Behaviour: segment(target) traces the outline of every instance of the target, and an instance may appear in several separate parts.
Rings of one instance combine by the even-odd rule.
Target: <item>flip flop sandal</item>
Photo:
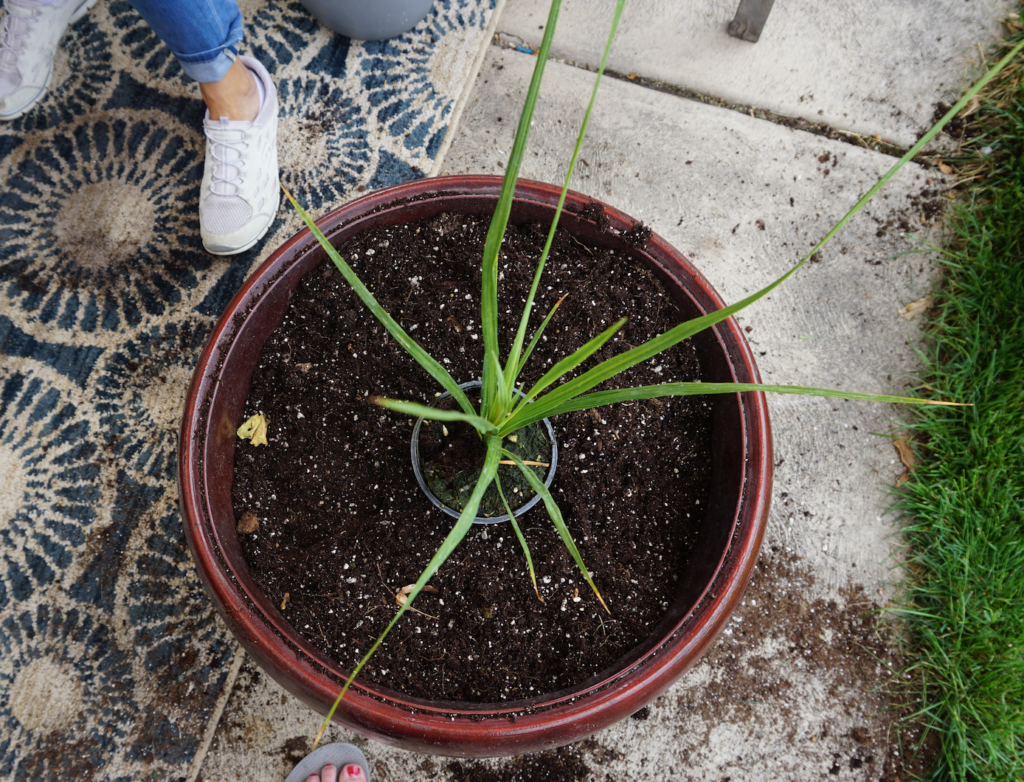
[[[285,782],[304,782],[312,775],[318,775],[323,767],[328,764],[333,765],[338,769],[339,775],[346,765],[355,764],[362,767],[366,781],[370,779],[369,768],[366,758],[360,750],[351,744],[343,743],[334,743],[320,747],[304,757],[288,776]]]

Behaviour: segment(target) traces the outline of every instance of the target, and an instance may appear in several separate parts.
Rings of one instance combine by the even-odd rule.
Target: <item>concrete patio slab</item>
[[[684,3],[667,0],[628,1],[608,67],[624,74],[633,73],[737,103],[749,105],[868,136],[878,135],[906,149],[931,125],[936,104],[961,94],[971,78],[979,75],[980,49],[1000,37],[1000,19],[1016,9],[1015,0],[953,0],[938,4],[929,0],[870,0],[854,3],[832,3],[819,0],[794,0],[776,3],[756,45],[730,37],[726,31],[740,0],[701,0]],[[606,38],[614,1],[565,2],[552,51],[555,56],[596,67]],[[527,45],[539,45],[549,6],[548,0],[510,0],[498,30],[521,38]]]
[[[578,780],[597,779],[866,780],[902,776],[899,742],[885,698],[877,692],[898,664],[893,630],[869,614],[891,597],[896,540],[885,516],[886,492],[904,471],[888,436],[899,433],[899,411],[887,406],[795,397],[770,398],[776,456],[775,493],[764,549],[743,604],[710,653],[647,710],[584,741],[555,752],[489,761],[462,761],[412,754],[371,743],[363,745],[380,780]],[[729,302],[751,293],[793,265],[895,160],[878,153],[611,79],[605,85],[572,186],[642,219],[692,259]],[[898,317],[899,308],[926,295],[934,270],[923,248],[945,203],[942,185],[929,170],[909,165],[813,264],[740,317],[758,357],[764,380],[899,394],[914,366],[915,324]],[[229,781],[240,768],[254,782],[277,782],[309,745],[319,719],[247,663],[198,776],[204,782]],[[443,167],[445,173],[501,173],[534,57],[491,47]],[[562,177],[593,75],[570,65],[550,63],[522,176],[553,181]],[[339,728],[334,739],[354,740]]]

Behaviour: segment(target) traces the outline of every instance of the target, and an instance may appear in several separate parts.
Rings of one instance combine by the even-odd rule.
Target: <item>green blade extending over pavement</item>
[[[606,66],[611,47],[616,34],[626,0],[617,0],[612,22],[589,101],[584,116],[552,221],[521,317],[514,343],[508,357],[504,378],[506,387],[512,388],[528,356],[550,318],[550,314],[539,329],[525,355],[520,358],[526,331],[536,295],[564,205],[572,175],[575,169],[583,144],[598,91]]]
[[[515,187],[521,165],[544,70],[547,62],[562,0],[552,0],[550,9],[535,67],[517,129],[498,202],[485,241],[482,263],[481,308],[481,328],[485,352],[493,352],[495,360],[485,360],[482,373],[481,402],[483,416],[495,420],[490,411],[501,378],[497,322],[498,316],[498,258],[511,211]]]
[[[667,397],[750,392],[762,392],[900,404],[950,406],[971,406],[964,403],[926,400],[919,398],[846,391],[842,390],[799,386],[746,383],[724,383],[680,382],[602,391],[583,395],[568,401],[558,408],[553,414],[591,409],[621,402]],[[526,425],[535,421],[528,420]]]

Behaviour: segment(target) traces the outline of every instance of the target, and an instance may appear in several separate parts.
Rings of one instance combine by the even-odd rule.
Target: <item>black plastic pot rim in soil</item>
[[[416,421],[411,438],[411,459],[415,477],[420,488],[431,502],[435,506],[450,516],[457,519],[461,516],[461,512],[446,505],[428,488],[421,467],[419,448],[419,433],[425,418],[420,417]],[[544,483],[545,487],[550,488],[556,472],[558,457],[558,446],[550,420],[546,418],[541,421],[545,428],[551,445],[550,465]],[[473,524],[493,524],[508,521],[510,517],[507,513],[493,517],[475,517]],[[540,494],[534,494],[532,498],[513,512],[517,517],[533,508],[541,499]],[[482,381],[470,381],[458,385],[462,390],[475,390],[482,387]],[[438,397],[439,401],[451,396],[447,391]],[[522,398],[526,395],[517,389],[516,393]]]

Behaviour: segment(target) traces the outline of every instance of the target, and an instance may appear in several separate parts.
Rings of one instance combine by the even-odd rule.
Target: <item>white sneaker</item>
[[[28,111],[44,96],[52,77],[52,61],[60,40],[68,26],[84,16],[96,0],[2,0],[7,12],[4,16],[0,41],[0,120],[13,120]]]
[[[223,117],[214,122],[207,111],[204,128],[207,139],[204,174],[199,205],[201,238],[207,251],[215,255],[228,255],[242,252],[254,246],[268,230],[278,210],[280,195],[277,155],[277,119],[278,106],[276,90],[267,70],[254,59],[244,56],[239,59],[262,82],[265,93],[258,115],[253,122],[230,121]]]

